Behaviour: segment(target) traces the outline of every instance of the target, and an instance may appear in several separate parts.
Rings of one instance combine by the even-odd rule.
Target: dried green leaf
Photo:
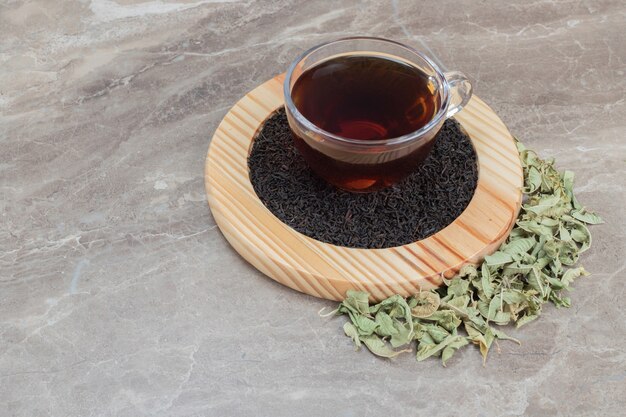
[[[540,224],[548,227],[552,229],[549,230],[554,230],[553,228],[560,225],[561,222],[557,219],[548,217],[541,217],[537,219],[540,221]]]
[[[438,310],[428,317],[423,320],[434,321],[439,326],[451,333],[457,328],[459,327],[462,321],[457,315],[455,311],[451,310]]]
[[[478,273],[476,266],[475,266],[471,264],[467,264],[462,267],[458,274],[458,277],[471,279],[472,278],[477,277]]]
[[[465,338],[460,338],[456,340],[449,343],[442,351],[442,366],[446,367],[447,362],[454,354],[458,349],[468,344],[468,340]]]
[[[468,291],[469,287],[469,281],[462,279],[459,277],[455,277],[450,283],[447,288],[447,292],[448,296],[453,296],[453,297],[465,295]]]
[[[402,318],[409,322],[411,321],[411,317],[410,308],[406,300],[402,296],[398,295],[393,295],[374,306],[370,307],[370,312],[375,313],[381,310],[386,311],[391,317],[396,318]]]
[[[574,229],[569,232],[572,239],[577,242],[580,243],[587,242],[589,239],[589,233],[585,233],[585,229],[581,229],[578,228]]]
[[[427,330],[427,326],[420,325],[420,330],[419,332],[415,332],[414,337],[415,340],[420,344],[427,344],[434,345],[438,343],[435,341]]]
[[[439,308],[440,302],[440,297],[437,293],[433,292],[420,292],[413,297],[416,303],[414,307],[411,308],[411,315],[414,317],[423,318],[431,316]]]
[[[351,316],[352,322],[357,329],[360,335],[371,335],[376,331],[377,327],[377,323],[373,320],[365,316],[358,315]]]
[[[496,294],[492,299],[489,304],[489,309],[487,317],[487,320],[493,321],[495,319],[496,315],[497,312],[502,310],[503,304],[502,298],[502,294],[500,293],[501,294]]]
[[[450,334],[446,329],[436,324],[425,324],[423,327],[426,332],[432,339],[435,343],[439,343],[446,339]]]
[[[534,213],[538,215],[550,213],[556,207],[558,208],[561,204],[561,200],[558,196],[554,195],[550,195],[542,198],[535,204],[530,204],[524,205],[524,209],[526,212],[530,212]]]
[[[370,351],[374,354],[381,357],[389,358],[393,358],[404,352],[411,352],[411,349],[406,349],[397,351],[393,349],[379,337],[374,335],[361,337],[361,340]]]
[[[497,251],[491,255],[485,256],[485,263],[489,266],[496,266],[503,265],[514,261],[510,254],[501,251]]]
[[[568,308],[571,307],[571,299],[568,297],[563,297],[559,294],[555,292],[554,292],[549,295],[549,300],[557,307],[564,307]]]
[[[538,190],[542,182],[542,178],[540,173],[536,167],[531,166],[528,171],[526,182],[526,186],[523,191],[528,194],[531,194]]]
[[[509,241],[499,250],[512,256],[519,255],[527,252],[533,248],[536,243],[535,237],[528,237]]]
[[[544,274],[544,279],[546,279],[549,285],[553,291],[558,291],[566,287],[566,285],[559,279],[552,277],[548,276]]]
[[[530,315],[525,315],[519,319],[518,320],[516,323],[516,327],[518,328],[530,322],[535,320],[539,317],[538,314],[528,314]]]
[[[490,327],[486,328],[484,333],[476,328],[475,326],[467,322],[465,324],[465,329],[471,341],[479,346],[479,349],[483,358],[483,365],[485,364],[489,350],[494,339],[493,334]]]
[[[495,323],[499,325],[507,325],[511,320],[511,313],[509,312],[501,311],[497,311],[495,315],[492,320]]]
[[[489,314],[489,310],[490,302],[479,300],[477,303],[477,308],[481,315],[486,319],[488,318]]]
[[[578,201],[574,195],[573,194],[571,199],[573,207],[578,210],[583,208],[583,207]]]
[[[572,268],[566,271],[562,277],[561,278],[561,283],[563,283],[566,287],[570,285],[574,280],[576,278],[589,275],[589,274],[583,267],[580,267],[576,268]]]
[[[403,323],[396,320],[396,325],[397,333],[392,335],[389,341],[391,345],[395,348],[409,344],[413,340],[414,336],[413,323]]]
[[[470,296],[468,295],[464,295],[460,296],[457,296],[446,302],[446,305],[450,307],[456,307],[457,309],[461,309],[467,307],[470,301]]]
[[[348,322],[346,322],[343,327],[344,331],[345,334],[352,339],[355,345],[356,349],[358,349],[361,345],[361,341],[360,341],[358,332],[356,328],[352,323]]]
[[[487,299],[491,299],[493,295],[493,289],[492,282],[493,280],[487,264],[483,263],[481,267],[481,276],[482,288],[485,295]]]
[[[369,314],[369,295],[367,292],[348,290],[346,294],[347,296],[342,304],[348,309],[365,315]]]
[[[584,209],[576,210],[571,213],[571,216],[580,221],[590,224],[599,224],[604,223],[600,216],[592,212],[589,212]]]
[[[539,293],[543,297],[547,296],[545,285],[543,282],[543,278],[540,269],[536,267],[533,267],[530,274],[527,276],[528,284]]]
[[[462,336],[456,335],[449,335],[443,340],[439,343],[434,345],[428,344],[422,344],[421,342],[418,348],[416,357],[417,361],[421,361],[439,353],[446,347],[450,345],[463,343],[461,340],[466,339]]]
[[[376,333],[381,336],[391,336],[398,333],[398,329],[395,327],[394,322],[390,316],[386,313],[381,311],[376,315],[375,319],[375,323],[377,327],[376,329]]]
[[[569,198],[571,200],[573,196],[573,187],[574,175],[573,171],[565,170],[561,176],[562,181],[563,185],[563,189],[564,189],[566,194]]]
[[[517,220],[516,225],[526,232],[531,233],[538,235],[551,235],[554,233],[551,227],[546,226],[538,223],[538,222],[530,220]]]
[[[504,303],[509,304],[516,304],[526,302],[527,298],[521,291],[512,289],[502,290],[502,299]]]
[[[504,276],[508,276],[518,274],[526,274],[530,272],[531,270],[535,265],[531,265],[521,264],[517,262],[508,265],[504,267],[502,272]]]

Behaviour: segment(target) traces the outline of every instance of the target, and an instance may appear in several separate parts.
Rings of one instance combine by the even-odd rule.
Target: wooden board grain
[[[282,82],[285,76],[279,75],[251,91],[231,108],[218,127],[212,139],[206,160],[205,183],[209,204],[217,224],[234,249],[249,262],[269,277],[291,288],[314,296],[332,300],[342,300],[348,288],[368,291],[376,301],[397,293],[405,296],[440,285],[443,277],[451,277],[465,264],[479,262],[484,256],[493,252],[505,240],[513,225],[521,206],[523,179],[522,170],[514,140],[505,125],[483,101],[474,96],[463,110],[455,116],[471,138],[477,153],[479,174],[477,189],[468,207],[452,224],[428,238],[402,246],[384,249],[361,249],[341,247],[321,242],[303,235],[281,222],[261,202],[254,191],[248,175],[247,158],[256,134],[267,118],[283,104]]]

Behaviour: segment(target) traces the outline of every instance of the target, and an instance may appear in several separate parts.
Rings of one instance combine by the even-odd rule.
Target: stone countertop
[[[361,1],[95,0],[71,1],[15,0],[0,4],[0,344],[0,416],[352,416],[403,415],[484,416],[552,415],[623,416],[626,387],[626,327],[623,320],[625,252],[626,70],[626,8],[622,1]],[[393,361],[377,359],[365,350],[356,353],[341,329],[343,319],[320,319],[318,310],[335,304],[306,296],[274,283],[245,262],[227,245],[206,205],[203,177],[204,160],[212,133],[230,106],[250,89],[284,70],[297,53],[316,43],[349,35],[378,35],[432,50],[448,68],[462,70],[474,80],[475,92],[495,109],[516,136],[545,157],[555,156],[559,167],[575,170],[577,196],[603,216],[607,223],[593,228],[594,245],[581,262],[593,275],[576,282],[572,309],[546,308],[540,320],[512,334],[524,341],[522,346],[502,342],[483,368],[477,348],[464,349],[444,369],[436,359],[417,364],[411,354]]]

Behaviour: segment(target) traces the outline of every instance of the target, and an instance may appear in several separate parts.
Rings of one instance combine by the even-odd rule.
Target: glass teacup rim
[[[443,72],[429,57],[413,48],[399,42],[383,38],[375,37],[356,36],[354,37],[346,37],[322,43],[308,49],[299,55],[290,65],[287,70],[283,87],[285,104],[293,116],[308,129],[315,133],[321,135],[326,139],[331,139],[340,143],[348,144],[363,147],[369,147],[385,145],[398,145],[413,141],[420,138],[440,123],[446,115],[449,102],[449,87]],[[436,74],[438,79],[438,86],[443,89],[441,103],[435,116],[426,124],[419,129],[401,136],[391,138],[365,141],[340,136],[327,131],[317,126],[300,113],[292,99],[290,86],[293,73],[297,65],[309,55],[315,51],[331,44],[354,40],[369,40],[393,44],[400,47],[417,56],[426,62]],[[356,50],[353,52],[357,53],[360,51]]]

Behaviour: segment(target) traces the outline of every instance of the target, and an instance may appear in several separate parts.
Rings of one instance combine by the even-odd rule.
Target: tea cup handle
[[[463,109],[470,99],[472,95],[472,86],[469,80],[462,72],[456,71],[452,71],[450,72],[445,72],[444,75],[450,91],[450,102],[446,116],[446,118],[450,118]]]

